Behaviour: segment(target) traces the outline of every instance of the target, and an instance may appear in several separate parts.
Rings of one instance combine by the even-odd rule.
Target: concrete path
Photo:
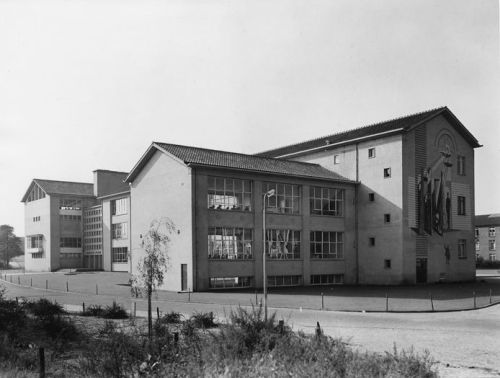
[[[439,362],[438,366],[441,377],[500,377],[500,305],[479,310],[438,313],[352,313],[306,309],[269,308],[270,311],[276,311],[279,319],[284,319],[296,330],[301,330],[312,333],[318,321],[325,333],[333,337],[340,337],[359,350],[381,352],[393,350],[395,344],[399,350],[412,348],[419,353],[429,350],[433,358]],[[12,297],[27,297],[32,298],[45,297],[66,305],[73,310],[81,310],[82,303],[108,305],[114,300],[129,309],[134,309],[134,304],[139,315],[145,315],[147,301],[118,295],[94,294],[79,294],[23,287],[14,284],[6,283],[7,294]],[[162,313],[174,311],[190,316],[194,312],[214,312],[222,321],[237,304],[195,303],[184,301],[154,301],[153,303],[154,308],[158,307]]]

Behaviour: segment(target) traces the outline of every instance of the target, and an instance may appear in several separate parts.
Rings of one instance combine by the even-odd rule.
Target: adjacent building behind
[[[488,261],[497,261],[497,239],[500,234],[500,214],[486,214],[484,215],[477,215],[475,218],[475,243],[476,257]]]

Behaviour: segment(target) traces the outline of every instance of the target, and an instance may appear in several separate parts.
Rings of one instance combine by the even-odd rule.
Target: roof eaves
[[[358,184],[361,182],[352,180],[336,174],[334,174],[340,177],[326,177],[312,176],[296,174],[291,174],[268,171],[264,170],[254,169],[248,169],[233,167],[215,165],[199,163],[188,163],[187,165],[191,167],[216,168],[217,169],[228,170],[242,172],[257,172],[261,174],[280,176],[287,177],[295,177],[312,180],[333,181],[337,182],[341,182],[351,184]]]

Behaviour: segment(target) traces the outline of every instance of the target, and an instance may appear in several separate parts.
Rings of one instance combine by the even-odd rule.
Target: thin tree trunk
[[[151,343],[152,337],[152,304],[151,306],[152,289],[151,285],[149,282],[147,291],[148,299],[148,334],[149,340]]]

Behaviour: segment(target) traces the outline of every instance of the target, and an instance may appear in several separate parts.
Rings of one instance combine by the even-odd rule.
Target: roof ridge
[[[91,185],[95,185],[92,183],[83,182],[69,181],[56,180],[44,179],[34,178],[33,181],[47,181],[52,182],[65,183],[78,184]]]
[[[316,163],[312,163],[297,161],[288,160],[270,157],[264,156],[260,156],[252,154],[247,154],[229,151],[220,150],[204,148],[200,147],[189,146],[177,144],[160,142],[153,142],[153,144],[161,145],[161,144],[179,147],[195,149],[202,150],[209,152],[224,153],[235,155],[248,157],[266,160],[271,160],[275,162],[280,162],[280,163],[284,162],[304,165],[311,166],[316,166],[321,167],[326,169],[326,168]]]
[[[323,139],[330,137],[337,136],[345,133],[346,134],[351,132],[360,130],[366,128],[373,127],[382,124],[397,121],[403,119],[421,115],[426,113],[430,113],[440,111],[447,109],[447,106],[442,106],[431,109],[393,118],[382,121],[348,129],[340,131],[339,132],[312,139],[307,140],[291,144],[276,148],[271,149],[256,153],[255,155],[259,155],[263,154],[283,148],[288,147],[288,148],[296,146],[307,143],[311,143]]]

